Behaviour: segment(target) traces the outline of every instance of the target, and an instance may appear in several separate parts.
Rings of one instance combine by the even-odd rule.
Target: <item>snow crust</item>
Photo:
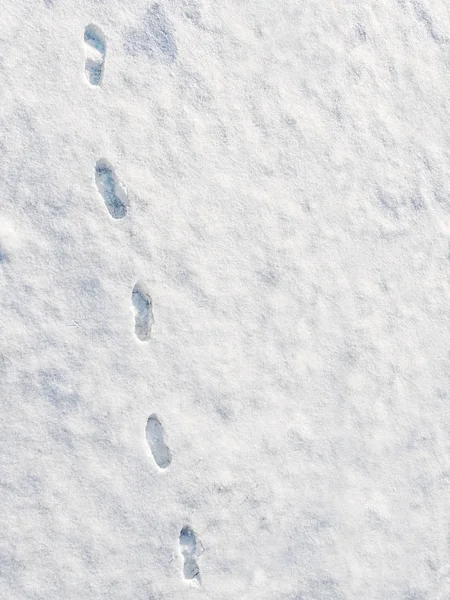
[[[0,596],[9,600],[450,600],[450,354],[449,350],[450,122],[450,8],[443,0],[302,1],[102,0],[5,0],[0,16],[0,387],[2,425],[0,439]],[[157,414],[156,438],[146,437],[147,422]]]

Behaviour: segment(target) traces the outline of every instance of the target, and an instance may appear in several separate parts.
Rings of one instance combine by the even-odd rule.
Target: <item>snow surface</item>
[[[4,0],[0,18],[0,195],[0,372],[2,428],[0,439],[0,597],[10,600],[446,600],[450,599],[450,280],[450,7],[442,0],[225,1],[198,0]]]

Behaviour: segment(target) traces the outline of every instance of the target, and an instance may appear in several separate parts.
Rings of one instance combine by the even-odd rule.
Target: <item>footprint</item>
[[[104,200],[107,208],[112,218],[117,219],[121,219],[125,217],[127,212],[127,191],[124,185],[117,177],[111,164],[103,158],[96,162],[95,171],[95,180],[97,188]]]
[[[103,75],[106,50],[106,44],[105,37],[101,29],[97,26],[93,24],[90,24],[85,27],[84,37],[86,57],[85,62],[85,74],[89,83],[94,86],[99,86],[101,82]]]
[[[154,322],[152,307],[152,301],[150,295],[145,290],[141,283],[137,282],[132,291],[132,302],[135,314],[135,333],[139,340],[144,341],[150,340],[151,328]]]
[[[184,560],[183,572],[184,578],[190,580],[195,579],[200,583],[200,571],[196,559],[202,554],[204,550],[203,546],[192,528],[188,526],[184,526],[181,530],[179,538],[180,550]]]
[[[168,446],[166,445],[164,437],[164,429],[156,414],[152,414],[148,419],[146,427],[146,438],[154,459],[160,469],[165,469],[170,465],[172,458],[171,452]]]

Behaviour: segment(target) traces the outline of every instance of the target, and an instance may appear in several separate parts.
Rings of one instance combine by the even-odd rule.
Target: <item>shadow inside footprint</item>
[[[151,328],[154,322],[151,297],[140,282],[137,282],[132,291],[132,302],[135,314],[135,333],[139,340],[144,341],[150,340]]]
[[[165,441],[164,429],[156,414],[152,414],[148,419],[146,427],[146,438],[153,457],[156,463],[160,469],[166,469],[171,463],[172,457],[171,452]]]
[[[194,580],[194,579],[200,582],[200,571],[196,559],[202,554],[204,550],[203,546],[192,528],[188,526],[184,526],[181,531],[179,538],[180,550],[184,560],[183,573],[185,579]]]
[[[86,77],[89,83],[94,86],[100,85],[103,75],[106,50],[106,44],[105,37],[101,29],[97,26],[93,24],[90,24],[85,27],[84,38],[86,55],[85,64],[85,71]]]
[[[115,219],[121,219],[125,217],[127,212],[127,193],[126,188],[118,179],[111,164],[103,158],[96,162],[95,171],[95,180],[97,188],[103,199],[111,217]]]

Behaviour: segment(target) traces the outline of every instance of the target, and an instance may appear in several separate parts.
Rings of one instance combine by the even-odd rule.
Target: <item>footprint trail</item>
[[[96,162],[95,171],[95,180],[97,188],[103,198],[110,215],[113,219],[121,219],[125,217],[127,212],[127,193],[126,188],[118,179],[111,164],[103,158]]]
[[[156,414],[152,414],[148,419],[146,427],[146,439],[154,459],[160,469],[164,469],[168,467],[172,460],[171,452],[165,441],[165,436],[163,427]]]
[[[150,340],[151,328],[154,322],[152,307],[152,301],[150,296],[146,291],[140,282],[137,282],[134,287],[132,293],[132,302],[135,314],[135,333],[139,340],[144,341]]]
[[[180,550],[184,560],[183,571],[184,578],[190,580],[196,579],[200,583],[200,571],[196,559],[202,554],[204,550],[203,546],[192,528],[188,526],[184,526],[181,531],[179,538]]]
[[[99,86],[102,80],[103,75],[106,51],[106,44],[105,37],[101,29],[97,26],[93,24],[88,24],[85,29],[84,36],[86,58],[85,61],[85,74],[89,83],[94,86]]]

